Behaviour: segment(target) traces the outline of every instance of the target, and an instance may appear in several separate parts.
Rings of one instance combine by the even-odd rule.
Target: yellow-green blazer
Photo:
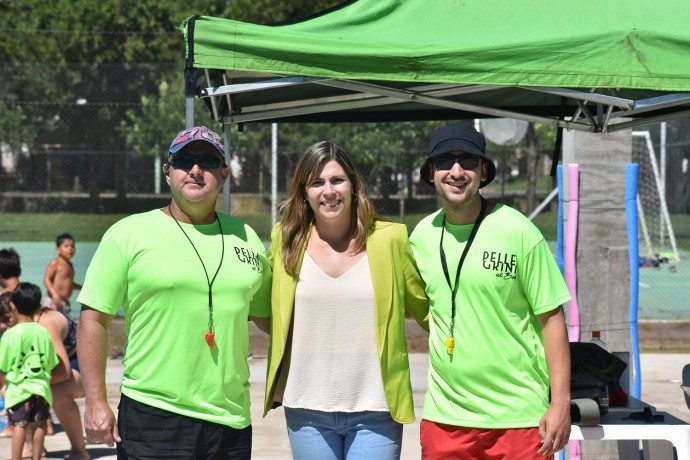
[[[424,329],[428,331],[428,302],[419,272],[409,244],[406,225],[379,221],[367,241],[366,247],[373,284],[376,312],[377,347],[384,390],[392,418],[401,423],[410,423],[415,421],[405,329],[405,309],[409,312]],[[285,272],[282,253],[280,222],[272,231],[272,240],[267,257],[273,269],[271,330],[266,385],[264,416],[275,404],[273,398],[279,381],[286,382],[285,378],[279,379],[288,336],[292,333],[291,326],[297,280]],[[297,272],[301,266],[306,245],[300,255]]]

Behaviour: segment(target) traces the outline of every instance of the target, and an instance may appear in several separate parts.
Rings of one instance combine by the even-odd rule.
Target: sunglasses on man
[[[437,170],[450,170],[457,161],[463,170],[473,170],[479,165],[479,156],[470,156],[464,155],[460,156],[449,154],[443,154],[445,155],[440,155],[433,158],[434,165]]]
[[[222,161],[218,156],[211,154],[192,155],[187,153],[179,153],[172,156],[170,164],[173,168],[180,169],[191,169],[196,164],[203,169],[215,169],[221,166]]]

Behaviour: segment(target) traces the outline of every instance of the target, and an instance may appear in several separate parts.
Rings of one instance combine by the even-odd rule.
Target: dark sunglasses
[[[196,164],[203,169],[215,169],[221,166],[222,161],[218,156],[211,154],[192,155],[185,153],[178,153],[172,157],[170,164],[173,168],[180,169],[191,169]]]
[[[435,168],[438,170],[450,170],[457,161],[463,170],[473,170],[479,165],[479,157],[475,156],[458,156],[449,154],[447,155],[441,155],[433,158]]]

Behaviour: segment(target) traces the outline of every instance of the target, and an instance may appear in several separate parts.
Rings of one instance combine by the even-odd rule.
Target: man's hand
[[[96,443],[105,443],[108,447],[113,447],[115,443],[121,441],[118,430],[115,415],[106,401],[86,402],[85,409],[85,418],[84,423],[86,435],[89,442]]]
[[[566,327],[562,308],[558,308],[549,312],[544,313],[538,316],[542,329],[542,334],[544,341],[546,360],[548,366],[551,394],[551,404],[540,421],[539,432],[542,445],[538,452],[541,455],[551,455],[560,450],[565,446],[569,439],[571,427],[570,412],[570,358]]]
[[[85,430],[89,441],[96,443],[104,443],[111,447],[117,442],[121,441],[118,431],[114,414],[107,401],[107,395],[105,378],[107,355],[107,329],[110,324],[113,315],[104,314],[85,305],[82,305],[78,327],[77,351],[79,358],[82,380],[85,392]]]
[[[553,455],[559,451],[568,443],[571,429],[570,410],[569,404],[565,407],[561,404],[557,406],[552,405],[546,412],[540,421],[539,428],[539,434],[542,444],[538,452],[539,455],[549,456]]]

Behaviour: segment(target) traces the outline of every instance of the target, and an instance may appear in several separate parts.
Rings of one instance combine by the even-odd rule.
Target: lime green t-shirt
[[[250,409],[248,356],[248,316],[270,317],[271,270],[266,258],[264,244],[251,228],[235,218],[218,213],[224,236],[221,240],[218,221],[207,225],[180,224],[193,243],[194,248],[173,219],[159,210],[129,216],[113,225],[105,234],[88,268],[78,302],[111,315],[123,309],[127,339],[123,360],[124,372],[121,392],[133,400],[167,411],[240,429],[251,424]],[[222,265],[213,284],[213,323],[215,335],[215,344],[211,349],[205,339],[209,326],[209,299],[207,278],[199,258],[203,260],[208,279],[212,279],[222,259]]]
[[[9,408],[24,401],[34,394],[40,396],[52,406],[52,395],[50,385],[51,371],[59,362],[49,332],[44,326],[34,322],[16,324],[4,333],[0,341],[0,370],[4,371],[7,384],[5,394],[5,407]]]
[[[432,421],[458,426],[493,429],[536,427],[548,406],[549,378],[540,326],[537,315],[553,310],[571,298],[553,256],[538,229],[520,213],[504,205],[497,205],[482,223],[463,264],[456,296],[456,309],[454,334],[455,346],[453,356],[448,354],[445,342],[449,335],[451,308],[451,292],[442,269],[439,246],[443,213],[439,211],[421,221],[414,230],[410,239],[430,302],[430,368],[422,418]],[[444,246],[451,283],[454,283],[459,260],[473,225],[451,225],[446,223]]]

